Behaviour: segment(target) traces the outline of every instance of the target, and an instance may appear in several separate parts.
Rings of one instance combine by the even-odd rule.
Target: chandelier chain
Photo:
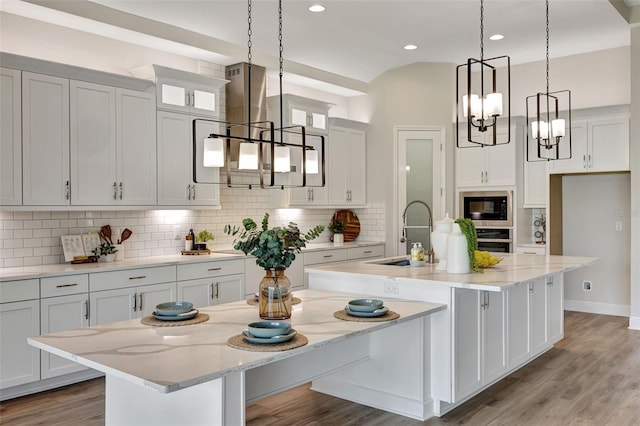
[[[549,93],[549,0],[546,0],[546,90],[547,96]]]
[[[480,17],[480,54],[481,52],[480,59],[482,63],[484,56],[484,0],[481,0]]]
[[[279,0],[278,8],[279,20],[279,38],[278,36],[279,42],[279,71],[281,78],[283,74],[283,42],[282,44],[283,36],[283,30],[282,7],[282,0]]]
[[[251,15],[252,9],[252,0],[248,0],[248,32],[247,30],[248,38],[248,44],[247,42],[248,50],[248,63],[251,64],[252,62],[252,13]]]

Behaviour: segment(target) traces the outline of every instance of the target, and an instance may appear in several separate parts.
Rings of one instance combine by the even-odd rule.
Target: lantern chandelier
[[[457,147],[465,148],[506,144],[510,142],[510,132],[506,132],[506,137],[501,133],[499,138],[497,133],[498,122],[506,121],[508,130],[511,121],[510,112],[510,56],[501,56],[488,59],[484,59],[484,0],[480,0],[480,59],[469,58],[466,63],[459,65],[456,70],[456,119]],[[498,69],[506,67],[506,90],[505,97],[498,89]],[[466,87],[461,88],[461,84],[466,83]],[[464,120],[460,119],[461,113]]]
[[[527,161],[532,162],[565,159],[571,158],[571,90],[565,90],[553,92],[549,92],[549,1],[546,0],[546,92],[526,97],[527,131]]]
[[[279,63],[280,127],[276,128],[272,121],[251,122],[251,108],[248,108],[247,122],[242,124],[219,120],[199,118],[193,119],[193,179],[195,183],[220,184],[229,187],[275,189],[307,186],[307,174],[321,174],[321,186],[325,186],[325,136],[306,133],[305,126],[290,126],[286,127],[282,126],[283,114],[282,85],[283,71],[282,0],[278,1],[279,33]],[[240,142],[237,170],[241,172],[258,171],[258,181],[247,182],[246,176],[242,182],[233,182],[232,173],[231,145],[232,141]],[[248,104],[251,105],[252,29],[252,0],[248,0],[248,65],[247,69],[248,85]],[[198,122],[209,122],[225,128],[225,133],[211,133],[202,143],[196,132]],[[299,166],[291,166],[292,150],[299,150],[300,166],[301,173],[280,179],[275,175],[289,174]],[[226,169],[226,181],[207,181],[216,173],[211,173],[212,168],[218,171],[220,167]],[[320,153],[307,143],[308,138],[317,138]]]

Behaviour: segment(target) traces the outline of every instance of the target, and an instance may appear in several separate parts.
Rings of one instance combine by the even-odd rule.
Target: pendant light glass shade
[[[203,167],[224,167],[224,143],[222,139],[212,135],[204,139],[204,146]]]
[[[305,168],[307,174],[319,174],[319,167],[318,150],[306,150]]]
[[[258,170],[259,160],[258,162],[259,145],[258,143],[244,142],[239,145],[239,152],[238,169],[243,170]]]
[[[289,147],[284,145],[276,145],[274,148],[274,171],[277,173],[285,173],[290,172],[291,168],[290,151]]]

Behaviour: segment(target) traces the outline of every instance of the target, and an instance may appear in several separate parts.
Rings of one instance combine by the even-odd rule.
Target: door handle
[[[68,179],[66,182],[66,192],[65,199],[68,200],[70,199],[70,182]]]
[[[586,168],[586,155],[583,155],[583,168],[587,169]]]
[[[76,283],[70,283],[68,284],[64,284],[56,285],[56,288],[62,288],[69,287],[73,287],[79,285]]]
[[[196,200],[196,189],[195,185],[192,185],[193,194],[191,199],[194,200]]]
[[[117,183],[115,182],[113,182],[113,199],[116,200],[117,198]]]
[[[89,320],[89,315],[90,315],[89,311],[90,307],[89,303],[89,299],[88,299],[86,300],[85,301],[85,319],[88,320]]]
[[[215,284],[215,298],[218,299],[219,299],[219,284],[217,281]]]
[[[590,153],[588,156],[588,167],[591,168],[592,166],[592,157]]]
[[[191,185],[188,185],[187,188],[187,193],[186,195],[188,200],[192,199],[191,198]]]
[[[137,311],[137,295],[138,294],[134,293],[133,298],[133,310],[134,312]]]
[[[120,191],[119,192],[119,199],[122,200],[123,198],[123,182],[120,182],[119,187]]]
[[[143,293],[140,293],[139,296],[139,311],[142,312],[143,308]]]

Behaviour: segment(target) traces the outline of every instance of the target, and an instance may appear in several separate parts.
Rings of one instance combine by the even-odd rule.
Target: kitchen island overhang
[[[432,406],[432,415],[440,416],[544,353],[563,337],[563,277],[566,272],[593,264],[598,258],[580,257],[506,254],[500,264],[481,273],[451,274],[436,270],[436,264],[417,267],[393,265],[406,257],[326,265],[304,269],[309,275],[309,288],[315,289],[367,294],[373,297],[428,301],[447,305],[447,309],[429,316],[430,323],[428,360],[430,384],[428,393],[424,394],[417,391],[397,393],[388,390],[388,386],[369,386],[365,393],[360,378],[382,368],[373,361],[368,361],[357,366],[359,373],[350,376],[346,371],[313,381],[314,390],[357,402],[369,400],[381,401],[376,407],[422,420],[427,419],[417,411],[408,414],[393,410],[400,402],[424,398],[425,413]]]
[[[106,373],[106,425],[168,424],[237,425],[245,424],[245,404],[309,381],[317,377],[378,357],[375,348],[390,343],[402,350],[419,352],[419,359],[425,359],[422,343],[428,340],[428,329],[426,317],[445,308],[442,304],[397,300],[390,300],[387,306],[400,314],[399,318],[382,322],[357,322],[338,320],[332,313],[343,308],[348,301],[363,296],[304,289],[295,293],[303,302],[295,307],[291,321],[294,328],[308,338],[308,344],[295,349],[278,352],[256,352],[240,350],[227,346],[227,339],[239,333],[258,318],[256,307],[242,301],[199,309],[210,316],[208,321],[199,324],[174,327],[153,327],[142,324],[139,319],[56,333],[30,338],[29,343],[36,347]],[[396,371],[378,372],[377,377],[383,380]],[[413,372],[403,379],[410,380]]]

